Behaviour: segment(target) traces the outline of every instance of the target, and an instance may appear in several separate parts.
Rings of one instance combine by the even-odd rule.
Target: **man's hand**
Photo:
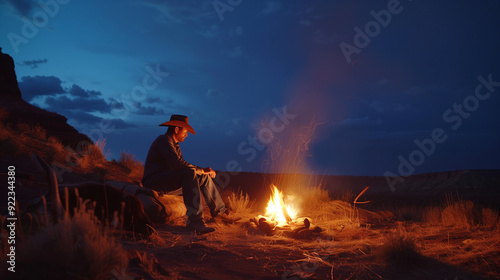
[[[216,172],[212,169],[209,167],[205,168],[203,168],[203,174],[208,174],[211,178],[215,178],[216,176]]]

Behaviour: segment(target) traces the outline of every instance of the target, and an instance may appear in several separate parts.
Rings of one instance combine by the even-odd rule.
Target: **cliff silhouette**
[[[15,64],[13,59],[10,55],[3,53],[0,47],[0,110],[8,112],[4,119],[5,123],[15,130],[18,123],[23,123],[44,128],[49,134],[59,139],[63,145],[68,145],[74,148],[81,141],[92,142],[89,137],[78,132],[77,130],[67,123],[67,118],[59,114],[42,109],[30,104],[22,99],[22,94],[18,86],[17,77],[15,70]]]

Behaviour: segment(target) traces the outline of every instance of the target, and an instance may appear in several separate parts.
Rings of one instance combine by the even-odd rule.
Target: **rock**
[[[0,96],[8,98],[13,98],[18,100],[23,99],[17,82],[17,77],[15,71],[15,66],[13,58],[9,54],[2,53],[2,49],[0,47]]]
[[[6,116],[1,120],[16,131],[18,123],[25,123],[34,126],[39,126],[46,130],[48,135],[53,136],[60,140],[64,146],[68,145],[76,150],[77,144],[85,142],[92,143],[91,139],[87,136],[78,132],[78,131],[67,123],[67,118],[61,115],[34,106],[23,100],[18,85],[12,57],[7,54],[1,53],[0,47],[0,109],[7,112]]]

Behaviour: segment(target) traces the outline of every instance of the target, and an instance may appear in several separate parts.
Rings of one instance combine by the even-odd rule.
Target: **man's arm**
[[[215,178],[216,177],[216,173],[212,168],[208,167],[206,168],[202,168],[202,172],[204,172],[201,174],[208,174],[211,178]]]
[[[158,145],[158,151],[163,159],[164,159],[168,169],[177,170],[187,168],[191,168],[195,170],[197,174],[203,174],[203,169],[195,165],[189,163],[182,158],[182,154],[179,152],[177,150],[174,143],[167,138],[166,141],[162,141],[161,145]]]

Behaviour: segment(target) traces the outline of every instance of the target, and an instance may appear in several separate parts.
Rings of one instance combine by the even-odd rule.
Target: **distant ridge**
[[[370,186],[370,188],[364,197],[370,197],[378,199],[390,199],[395,198],[400,199],[421,197],[419,198],[428,198],[435,201],[440,201],[447,194],[459,195],[461,198],[482,201],[489,203],[493,203],[500,200],[500,170],[459,170],[457,171],[450,171],[429,173],[414,175],[403,178],[404,181],[396,184],[394,193],[390,188],[385,177],[381,176],[353,176],[331,175],[304,175],[312,177],[307,181],[318,182],[312,185],[321,185],[333,195],[340,195],[349,190],[356,194],[362,191],[365,186]],[[235,175],[227,177],[224,182],[228,187],[235,189],[240,189],[251,196],[258,197],[264,192],[268,192],[270,184],[276,183],[273,180],[274,174],[268,174],[248,172],[241,172]]]
[[[2,53],[0,47],[0,110],[4,110],[8,113],[4,118],[5,123],[14,129],[16,129],[19,122],[35,126],[38,125],[43,128],[51,135],[59,139],[63,145],[68,145],[74,148],[79,142],[84,141],[92,142],[88,136],[80,133],[74,128],[67,123],[67,118],[59,114],[42,109],[32,105],[22,99],[21,91],[18,86],[15,68],[14,60],[7,54]]]

